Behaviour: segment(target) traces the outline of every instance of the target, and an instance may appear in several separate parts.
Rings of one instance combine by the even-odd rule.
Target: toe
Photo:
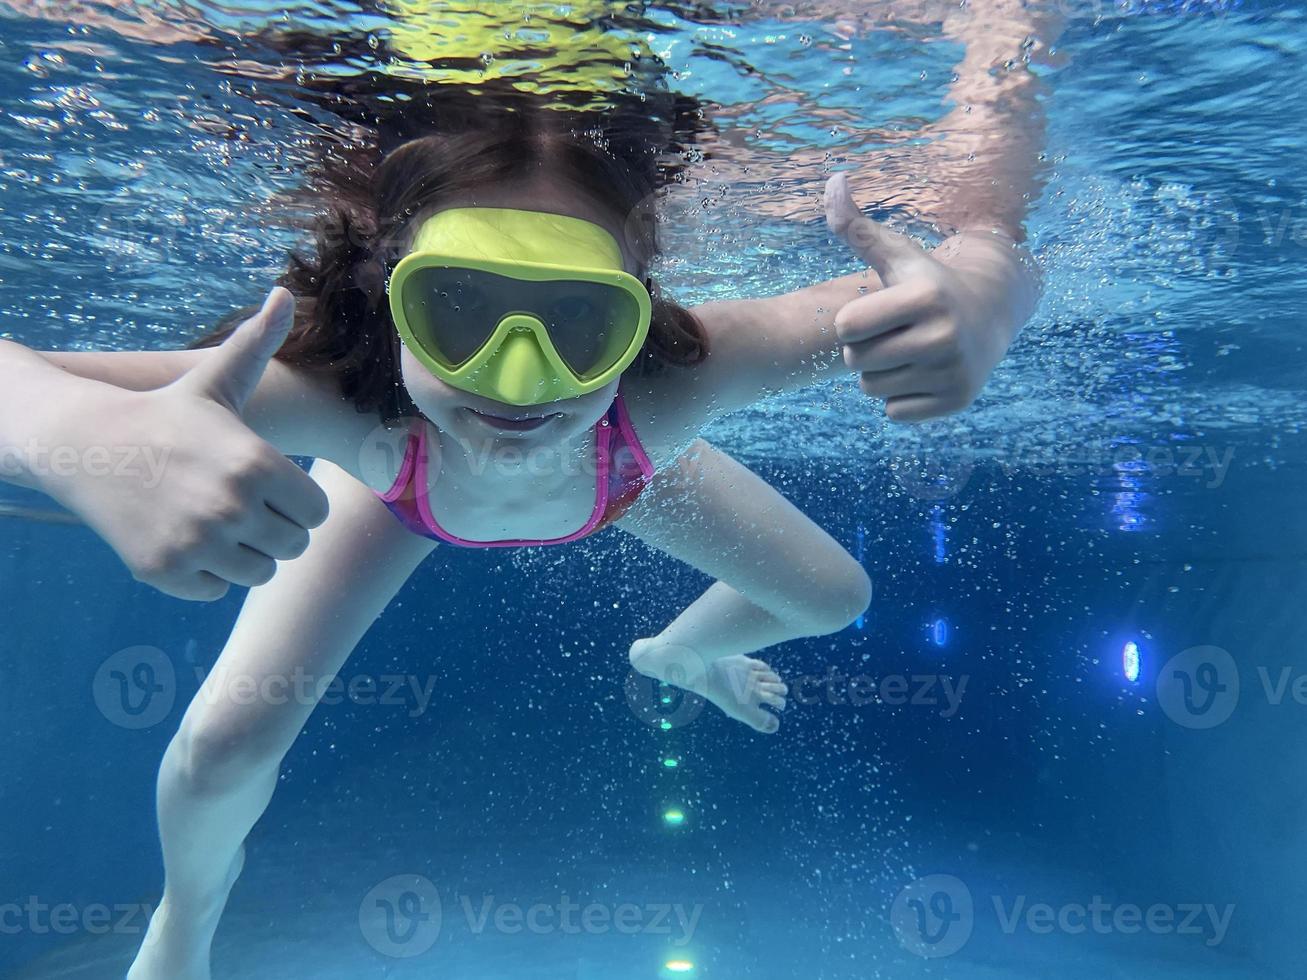
[[[760,700],[762,704],[770,706],[778,710],[784,710],[786,703],[786,699],[778,693],[768,692],[763,692],[760,696]]]
[[[776,732],[780,724],[779,717],[760,707],[750,707],[743,715],[742,720],[756,731],[765,734],[771,734]]]

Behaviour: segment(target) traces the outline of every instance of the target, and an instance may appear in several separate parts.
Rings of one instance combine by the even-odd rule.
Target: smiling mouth
[[[518,417],[502,416],[467,408],[470,413],[483,423],[502,430],[513,431],[528,431],[538,428],[553,419],[559,417],[559,413],[553,413],[543,416],[528,416]]]

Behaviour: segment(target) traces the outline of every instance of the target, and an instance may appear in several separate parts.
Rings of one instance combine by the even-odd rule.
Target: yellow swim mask
[[[422,223],[411,250],[394,268],[388,286],[391,314],[403,343],[433,374],[455,387],[511,405],[526,406],[576,397],[607,385],[635,360],[648,334],[652,304],[645,285],[623,270],[620,250],[613,236],[595,223],[568,216],[523,210],[471,207],[444,210]]]

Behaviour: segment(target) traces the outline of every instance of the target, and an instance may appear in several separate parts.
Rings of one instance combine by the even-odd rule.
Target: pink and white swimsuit
[[[453,536],[439,526],[431,512],[428,499],[428,458],[425,421],[418,423],[408,436],[405,455],[395,482],[387,492],[378,496],[405,526],[413,533],[465,548],[514,547],[561,544],[581,539],[616,521],[635,501],[653,476],[654,470],[633,428],[620,392],[606,414],[595,426],[597,480],[594,507],[589,518],[581,528],[567,536],[548,540],[515,539],[492,541],[474,541]]]

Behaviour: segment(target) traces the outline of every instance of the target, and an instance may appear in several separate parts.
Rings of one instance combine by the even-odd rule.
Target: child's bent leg
[[[660,473],[619,523],[650,545],[719,579],[657,637],[637,641],[630,650],[631,665],[641,673],[700,694],[734,718],[762,732],[776,732],[780,721],[768,708],[783,709],[788,688],[768,664],[747,654],[790,639],[833,633],[853,621],[871,600],[871,583],[862,567],[830,536],[757,475],[700,439],[677,462]]]
[[[158,780],[158,812],[166,875],[164,896],[128,980],[204,980],[209,976],[208,953],[217,922],[243,859],[243,841],[270,801],[283,758],[320,697],[364,633],[433,545],[403,529],[368,489],[335,467],[318,461],[312,471],[330,497],[331,513],[302,557],[282,564],[272,581],[250,591],[230,637],[214,669],[191,704],[163,759]]]

